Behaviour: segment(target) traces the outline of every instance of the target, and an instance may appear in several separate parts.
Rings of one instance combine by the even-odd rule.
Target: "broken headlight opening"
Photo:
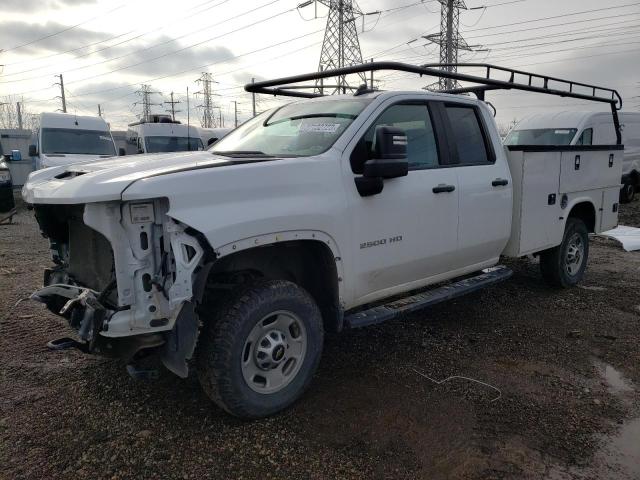
[[[44,287],[33,294],[32,298],[45,303],[51,311],[65,318],[75,331],[87,351],[131,359],[138,351],[170,344],[175,351],[182,348],[176,338],[178,328],[187,328],[189,336],[197,333],[193,302],[195,280],[208,247],[192,234],[190,229],[168,216],[168,201],[163,198],[140,202],[107,202],[82,205],[34,205],[35,213],[42,232],[50,241],[54,266],[45,271]],[[169,369],[183,371],[183,361]]]

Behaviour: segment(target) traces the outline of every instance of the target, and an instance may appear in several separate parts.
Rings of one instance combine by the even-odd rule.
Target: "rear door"
[[[490,129],[488,115],[476,105],[468,103],[446,103],[439,104],[447,128],[449,148],[457,165],[458,179],[460,189],[457,263],[461,266],[479,265],[496,260],[506,244],[510,235],[512,212],[512,191],[511,176],[503,149],[496,151],[493,145],[501,145],[495,128]]]

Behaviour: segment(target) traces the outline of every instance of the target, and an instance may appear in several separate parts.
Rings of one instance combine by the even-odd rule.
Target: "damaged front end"
[[[65,318],[76,332],[83,350],[132,361],[139,352],[155,349],[167,368],[183,378],[188,374],[187,361],[193,354],[198,334],[198,321],[195,313],[198,285],[204,284],[208,262],[212,254],[207,242],[199,235],[167,215],[169,205],[167,199],[155,199],[143,202],[105,202],[80,205],[35,205],[34,210],[43,235],[50,240],[54,267],[45,271],[43,288],[33,293],[32,298],[45,303],[51,311]]]

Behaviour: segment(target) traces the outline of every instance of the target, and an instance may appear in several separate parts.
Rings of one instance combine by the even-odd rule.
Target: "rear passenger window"
[[[480,164],[492,162],[487,151],[487,147],[480,122],[475,110],[473,107],[459,106],[446,106],[446,112],[450,123],[454,141],[457,149],[460,164]]]
[[[407,155],[410,169],[416,169],[433,167],[438,165],[438,154],[435,137],[427,105],[416,105],[398,104],[390,107],[382,113],[360,141],[351,158],[352,168],[355,173],[361,173],[364,161],[372,158],[375,150],[375,131],[377,126],[391,126],[403,129],[407,136]],[[359,153],[365,151],[364,156]]]
[[[583,131],[580,136],[576,143],[576,145],[592,145],[593,128],[588,128]]]

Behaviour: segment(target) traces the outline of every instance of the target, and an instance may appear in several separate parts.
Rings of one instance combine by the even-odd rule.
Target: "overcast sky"
[[[127,0],[0,0],[0,78],[0,101],[9,94],[22,97],[29,112],[53,111],[60,107],[56,74],[63,73],[69,113],[96,114],[99,103],[113,129],[125,128],[140,112],[138,89],[143,82],[152,86],[154,103],[164,103],[172,90],[180,102],[178,118],[186,122],[186,91],[193,93],[201,88],[196,81],[202,72],[211,72],[214,78],[215,101],[225,115],[227,127],[233,122],[233,101],[237,101],[241,121],[251,114],[251,98],[241,87],[253,77],[260,79],[310,72],[317,69],[328,9],[319,4],[316,19],[314,5],[297,9],[298,0]],[[461,34],[476,51],[461,53],[459,61],[488,62],[619,89],[625,101],[625,111],[640,110],[640,1],[623,0],[519,0],[465,0],[468,7],[485,7],[460,12]],[[371,14],[357,21],[362,53],[365,59],[398,60],[417,64],[438,61],[438,47],[428,44],[421,36],[439,31],[440,5],[436,0],[359,0],[361,11]],[[498,108],[498,121],[503,123],[543,109],[602,109],[598,104],[518,92],[494,92],[487,97]],[[380,89],[421,88],[432,81],[395,73],[378,73]],[[190,96],[191,118],[197,118],[201,98]],[[281,102],[271,98],[259,98],[258,109],[264,109]],[[168,105],[156,105],[152,110],[160,114]]]

